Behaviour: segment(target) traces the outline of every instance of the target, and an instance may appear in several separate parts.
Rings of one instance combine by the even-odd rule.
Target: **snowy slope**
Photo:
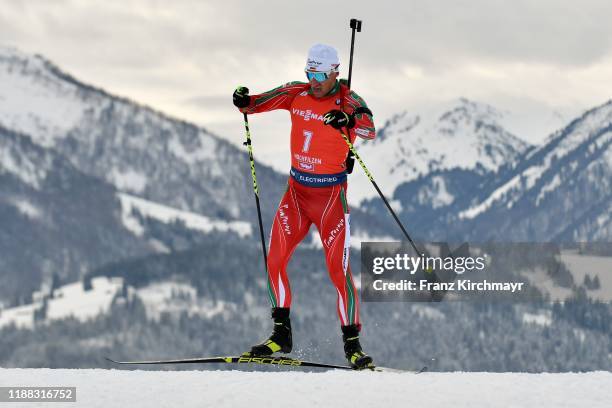
[[[516,239],[531,239],[556,238],[576,241],[605,240],[612,237],[612,151],[612,100],[588,111],[561,130],[551,135],[543,145],[527,153],[516,167],[505,172],[482,199],[459,213],[459,218],[473,221],[469,227],[476,234],[490,227],[490,222],[499,221],[502,213],[508,225],[501,228],[508,237]]]
[[[210,299],[202,298],[198,297],[196,288],[189,284],[170,281],[165,281],[161,282],[156,282],[133,291],[142,301],[146,309],[147,318],[158,320],[164,312],[178,318],[185,313],[190,316],[196,315],[208,318],[218,315],[234,313],[236,305],[229,302],[219,301],[214,302]]]
[[[512,162],[529,147],[525,142],[505,130],[501,124],[503,115],[492,107],[462,98],[430,110],[418,113],[404,113],[396,115],[380,128],[377,138],[373,141],[361,141],[357,144],[358,150],[384,193],[391,195],[399,185],[436,171],[455,169],[472,170],[479,174],[497,170],[501,166]],[[360,182],[351,184],[350,198],[356,202],[377,194],[365,177],[352,177]],[[441,185],[439,195],[432,200],[446,204],[453,199]]]
[[[0,126],[0,167],[0,175],[9,174],[34,189],[39,189],[42,183],[53,166],[54,157],[51,153],[39,148],[34,147],[32,141],[27,138],[8,134],[12,133]]]
[[[612,396],[609,386],[612,381],[612,373],[602,372],[555,374],[428,373],[419,375],[365,372],[361,373],[332,371],[323,373],[288,372],[268,373],[229,371],[191,371],[175,372],[151,371],[19,369],[0,369],[0,383],[4,386],[72,386],[77,388],[77,402],[53,405],[71,407],[123,407],[140,408],[163,407],[237,407],[264,408],[280,406],[295,407],[377,407],[470,408],[476,407],[499,408],[553,408],[569,407],[609,408]],[[41,407],[49,404],[42,403],[26,405],[30,407]]]
[[[82,280],[61,286],[55,290],[52,298],[35,291],[33,303],[5,309],[0,308],[0,328],[13,324],[17,327],[31,329],[37,324],[41,324],[72,317],[82,322],[95,318],[102,314],[108,313],[116,296],[121,295],[124,280],[120,277],[94,277],[91,281],[91,289],[85,290]],[[156,282],[137,289],[131,287],[127,288],[130,299],[134,296],[138,296],[145,307],[148,318],[159,320],[162,313],[166,313],[178,316],[185,312],[190,316],[197,315],[209,318],[224,313],[233,313],[237,306],[229,302],[219,301],[198,297],[196,288],[188,284],[169,281]],[[36,320],[35,315],[43,309],[46,304],[46,310],[40,321]]]
[[[201,231],[207,233],[213,230],[224,231],[233,231],[244,237],[251,234],[251,224],[243,221],[233,221],[215,220],[202,215],[187,211],[178,210],[174,208],[156,203],[124,193],[119,193],[118,197],[121,203],[122,209],[122,219],[125,226],[136,235],[140,236],[144,233],[144,228],[133,214],[134,210],[144,217],[150,217],[158,220],[164,223],[181,222],[188,228]]]
[[[28,56],[13,48],[0,47],[0,82],[2,86],[0,93],[0,123],[12,130],[31,135],[37,135],[39,143],[47,147],[52,146],[56,143],[56,139],[65,137],[67,132],[76,126],[82,118],[87,107],[82,104],[80,100],[83,96],[79,92],[79,87],[56,75],[47,61],[38,56]]]
[[[592,279],[597,277],[601,286],[597,289],[592,289],[587,292],[589,297],[605,302],[609,302],[612,291],[612,257],[585,255],[578,254],[578,251],[562,251],[560,255],[562,261],[574,277],[574,282],[582,283],[587,275]]]
[[[62,286],[54,291],[54,297],[47,300],[47,306],[46,317],[47,321],[63,319],[73,317],[81,321],[92,319],[103,313],[107,313],[115,296],[122,288],[123,280],[119,278],[98,277],[91,280],[91,290],[85,290],[81,281]],[[24,328],[32,328],[34,324],[34,313],[42,307],[42,298],[32,304],[6,309],[0,311],[0,328],[12,324]]]

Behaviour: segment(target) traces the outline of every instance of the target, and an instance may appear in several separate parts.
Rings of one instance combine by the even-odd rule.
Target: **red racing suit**
[[[360,328],[358,296],[349,265],[350,241],[350,218],[346,195],[346,167],[345,162],[349,148],[337,129],[323,124],[323,115],[333,109],[340,109],[350,114],[356,112],[355,125],[350,131],[350,139],[353,143],[357,136],[367,139],[374,139],[375,131],[372,116],[364,101],[356,94],[347,88],[344,81],[336,82],[333,89],[324,98],[316,98],[311,94],[309,83],[292,82],[259,95],[252,95],[250,105],[240,110],[249,114],[281,109],[289,110],[292,119],[291,142],[292,166],[286,192],[282,198],[272,225],[268,258],[268,290],[272,306],[289,308],[291,304],[291,292],[286,268],[292,253],[308,232],[313,223],[317,227],[324,249],[329,275],[337,291],[337,310],[342,326],[355,324]]]

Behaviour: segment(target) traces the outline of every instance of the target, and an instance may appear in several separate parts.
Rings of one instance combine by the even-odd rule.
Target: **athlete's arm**
[[[293,99],[301,92],[308,90],[309,84],[301,82],[291,82],[258,95],[250,95],[250,104],[246,107],[239,110],[248,114],[265,112],[280,109],[289,110]]]
[[[361,138],[370,140],[376,138],[376,133],[373,119],[373,115],[362,98],[353,91],[350,91],[345,97],[345,107],[348,112],[353,114],[355,121],[355,125],[350,130],[351,140],[354,140],[357,135]]]

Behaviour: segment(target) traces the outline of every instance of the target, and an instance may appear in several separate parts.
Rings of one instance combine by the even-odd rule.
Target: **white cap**
[[[338,71],[339,61],[337,50],[330,46],[322,44],[315,44],[309,49],[305,70],[311,72],[321,72]]]

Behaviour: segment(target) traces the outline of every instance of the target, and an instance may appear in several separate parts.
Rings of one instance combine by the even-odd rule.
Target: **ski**
[[[108,358],[105,359],[115,364],[126,365],[152,365],[175,364],[206,364],[210,363],[231,364],[248,364],[271,365],[294,367],[302,367],[321,368],[360,371],[391,372],[404,373],[413,373],[417,374],[427,371],[427,367],[424,367],[417,371],[412,371],[400,370],[383,367],[375,367],[358,370],[350,366],[329,364],[324,363],[301,360],[288,357],[264,357],[242,356],[225,356],[221,357],[211,357],[197,358],[158,360],[128,361],[118,361]]]

